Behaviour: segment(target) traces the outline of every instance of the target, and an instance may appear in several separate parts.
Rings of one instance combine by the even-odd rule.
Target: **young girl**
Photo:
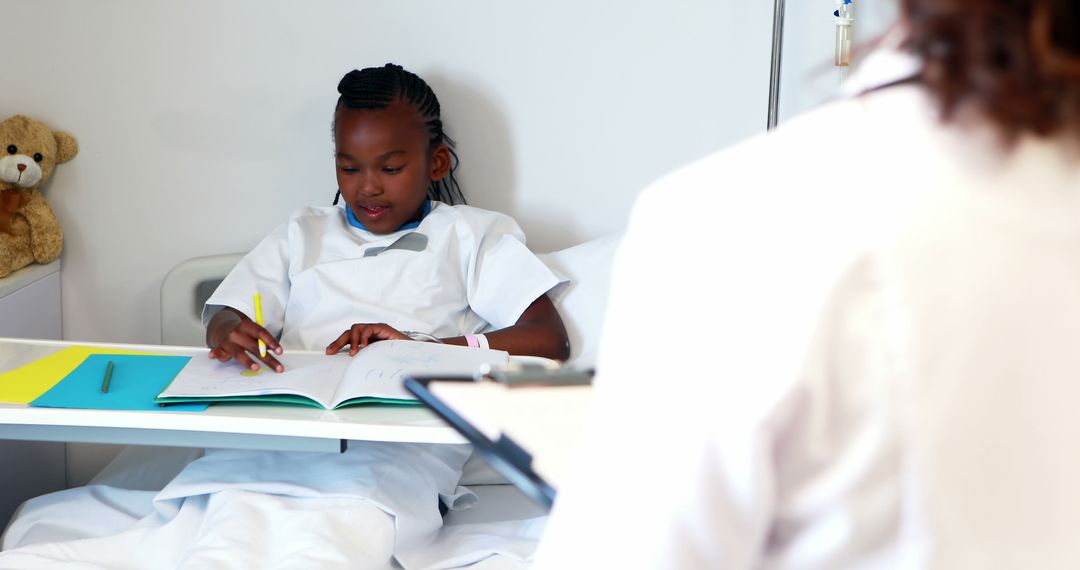
[[[561,281],[525,247],[523,233],[511,217],[455,203],[464,201],[453,177],[452,141],[443,133],[438,100],[423,80],[395,64],[349,72],[340,82],[333,127],[337,178],[344,205],[303,209],[256,246],[224,280],[203,309],[211,358],[284,371],[277,357],[287,349],[324,349],[329,354],[348,348],[352,356],[369,344],[386,339],[414,339],[505,350],[514,354],[564,359],[569,355],[566,331],[546,292]],[[62,561],[92,561],[107,567],[125,567],[138,560],[154,560],[160,567],[330,567],[375,568],[404,567],[441,526],[440,500],[453,503],[462,467],[470,452],[467,446],[352,441],[344,454],[212,450],[188,465],[159,492],[85,487],[75,515],[71,490],[42,497],[9,528],[3,546],[17,549],[0,554],[0,567],[48,567]],[[62,543],[48,527],[63,518],[94,520],[94,525],[65,525]],[[253,293],[261,294],[265,327],[254,323]],[[259,340],[270,349],[260,357]]]
[[[256,370],[258,359],[279,373],[284,368],[275,357],[285,346],[336,352],[348,346],[352,355],[374,340],[422,338],[450,344],[487,346],[517,354],[567,359],[569,347],[565,329],[547,293],[559,280],[525,247],[523,233],[513,220],[501,214],[449,203],[463,200],[453,176],[452,142],[443,132],[438,98],[422,79],[398,66],[389,65],[347,73],[340,83],[333,128],[337,179],[345,207],[308,208],[298,213],[256,247],[221,284],[204,311],[210,355],[224,362],[232,358]],[[252,319],[254,291],[261,293],[266,329]],[[259,357],[258,340],[270,348],[265,357]]]

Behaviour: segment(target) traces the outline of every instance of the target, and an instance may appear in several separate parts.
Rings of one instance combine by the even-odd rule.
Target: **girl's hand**
[[[357,323],[341,334],[337,339],[327,346],[326,354],[335,354],[347,345],[351,347],[349,351],[350,356],[354,356],[363,348],[372,342],[383,340],[412,340],[407,335],[384,323]]]
[[[207,327],[207,344],[211,348],[209,356],[223,363],[233,359],[251,370],[259,370],[259,365],[255,359],[259,359],[275,372],[284,372],[284,367],[273,355],[282,354],[283,349],[274,337],[264,328],[242,314],[230,308],[226,308],[215,315]],[[266,357],[259,357],[258,342],[261,338],[267,347]]]

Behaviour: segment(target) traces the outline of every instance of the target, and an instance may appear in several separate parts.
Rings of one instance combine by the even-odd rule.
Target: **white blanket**
[[[442,522],[437,505],[440,494],[451,506],[469,505],[476,497],[456,485],[470,448],[463,446],[352,442],[346,454],[215,451],[191,463],[160,492],[93,485],[43,496],[27,502],[3,537],[0,568],[141,568],[440,568],[486,561],[506,554],[507,567],[521,567],[531,554],[542,523],[523,521],[500,526],[494,531],[479,526],[440,533]],[[507,529],[514,529],[512,540],[496,540]]]

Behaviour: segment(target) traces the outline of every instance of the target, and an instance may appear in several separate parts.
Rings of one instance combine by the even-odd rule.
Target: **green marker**
[[[101,393],[107,393],[109,386],[113,369],[113,361],[108,361],[104,376],[103,382],[101,386]]]

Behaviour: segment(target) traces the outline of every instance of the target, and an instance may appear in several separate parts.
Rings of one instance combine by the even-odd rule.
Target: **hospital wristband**
[[[487,338],[484,334],[474,335],[466,334],[464,337],[468,346],[474,348],[478,348],[489,349],[489,344]]]

